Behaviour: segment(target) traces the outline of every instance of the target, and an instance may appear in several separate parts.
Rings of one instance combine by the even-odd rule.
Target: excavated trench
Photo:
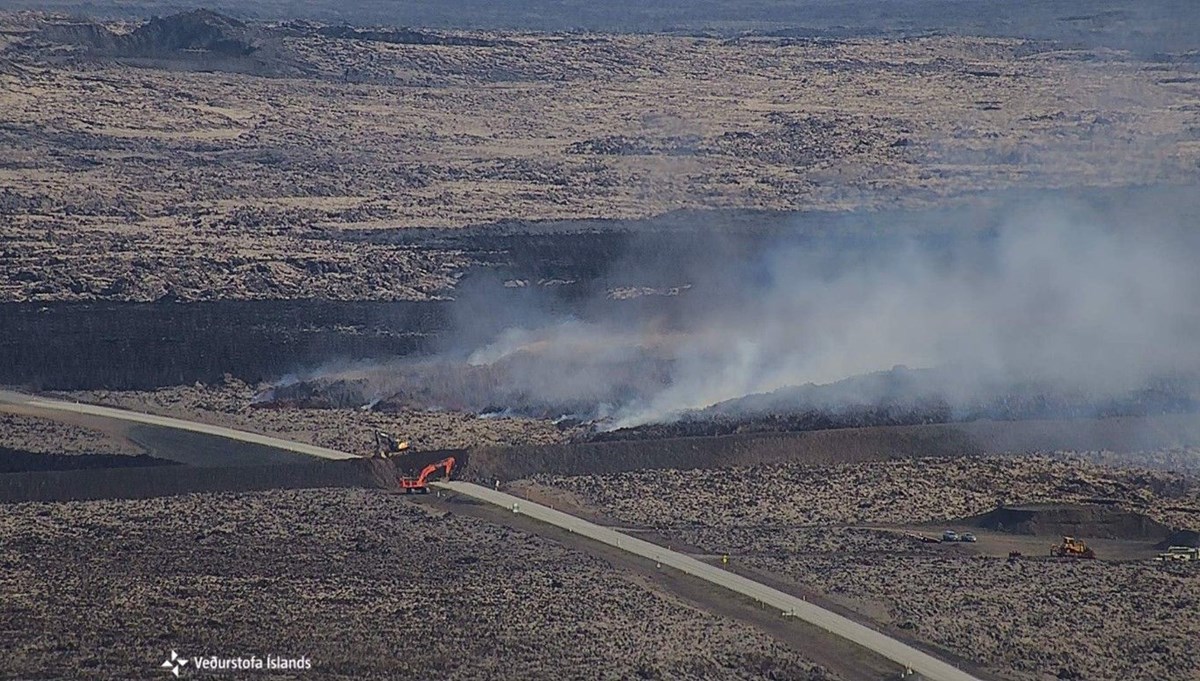
[[[325,461],[271,447],[213,436],[161,427],[136,426],[129,437],[151,453],[134,456],[89,454],[55,455],[0,448],[0,503],[146,498],[198,492],[240,492],[260,490],[347,487],[398,489],[398,475],[412,475],[426,466],[452,455],[460,471],[470,463],[470,452],[458,450],[415,452],[397,459],[360,459]]]

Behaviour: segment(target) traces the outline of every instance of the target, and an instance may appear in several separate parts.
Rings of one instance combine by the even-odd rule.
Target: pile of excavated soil
[[[1161,549],[1166,549],[1173,546],[1200,547],[1200,531],[1192,530],[1178,530],[1173,532],[1164,540],[1155,546]]]
[[[143,65],[153,65],[201,71],[221,70],[273,76],[299,75],[307,71],[306,64],[283,51],[280,36],[209,10],[199,9],[151,19],[130,31],[115,31],[102,23],[87,21],[50,21],[27,43],[20,46],[24,51],[52,61],[67,55],[82,55],[95,60],[120,59]]]
[[[756,629],[696,609],[603,561],[542,538],[468,517],[437,512],[384,492],[328,489],[237,494],[198,494],[150,500],[13,505],[0,514],[0,613],[6,634],[0,677],[35,678],[61,674],[66,661],[72,674],[101,679],[129,679],[165,673],[157,667],[174,649],[183,656],[308,655],[319,678],[536,678],[825,679],[831,676]]]
[[[968,520],[966,524],[986,529],[1004,532],[1041,536],[1076,536],[1080,537],[1141,540],[1159,540],[1171,533],[1171,528],[1140,513],[1105,504],[1030,504],[1028,505],[1002,506]]]
[[[400,466],[389,460],[366,460],[324,461],[299,456],[290,462],[255,465],[244,462],[225,466],[170,465],[179,462],[148,457],[116,457],[120,460],[86,461],[91,467],[33,469],[0,474],[0,503],[72,501],[112,499],[144,499],[192,493],[225,492],[248,492],[279,489],[352,488],[397,489]],[[46,455],[31,455],[38,464]]]

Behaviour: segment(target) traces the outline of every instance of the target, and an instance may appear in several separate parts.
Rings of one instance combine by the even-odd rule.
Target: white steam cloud
[[[778,392],[785,405],[789,387],[830,384],[900,365],[938,370],[918,391],[954,403],[1026,389],[1097,396],[1119,396],[1166,377],[1195,375],[1200,369],[1200,279],[1196,243],[1186,219],[1152,220],[1127,211],[1116,217],[1075,208],[1041,208],[1017,214],[986,232],[965,224],[934,239],[860,238],[851,248],[842,240],[805,240],[783,237],[748,248],[729,238],[711,238],[701,258],[639,253],[637,248],[608,276],[611,282],[646,280],[691,288],[650,314],[554,315],[535,304],[519,313],[505,307],[507,318],[524,318],[477,344],[435,357],[356,368],[354,378],[372,398],[399,394],[408,403],[555,416],[569,413],[600,421],[603,429],[667,422],[687,413],[754,394]],[[478,292],[462,306],[472,313],[460,321],[461,337],[479,338],[486,311],[511,304]],[[865,405],[886,396],[847,384],[826,398]]]
[[[1200,279],[1194,253],[1178,233],[1117,227],[1060,214],[1041,214],[1012,221],[984,241],[936,249],[910,242],[887,251],[852,258],[825,248],[790,247],[772,251],[758,263],[769,284],[708,301],[696,315],[691,336],[683,336],[670,384],[657,394],[624,406],[617,414],[616,427],[666,420],[680,413],[746,395],[809,383],[822,384],[899,365],[952,369],[946,397],[953,399],[990,386],[1034,383],[1054,385],[1065,391],[1112,394],[1139,388],[1157,376],[1196,372],[1200,363]]]

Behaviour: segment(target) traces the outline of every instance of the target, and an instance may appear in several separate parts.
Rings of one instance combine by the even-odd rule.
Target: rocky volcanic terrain
[[[734,534],[732,550],[745,565],[817,591],[879,622],[980,663],[1001,676],[1016,679],[1146,679],[1187,678],[1200,662],[1200,651],[1195,644],[1200,626],[1184,613],[1200,604],[1200,570],[1197,565],[1167,566],[1145,562],[1022,560],[954,555],[883,532],[811,528],[767,533]],[[712,534],[691,537],[703,547],[725,546],[731,541]]]
[[[0,411],[0,447],[42,454],[109,454],[114,455],[135,454],[139,451],[136,446],[121,438],[94,429],[53,420],[8,413]]]
[[[1072,459],[1083,459],[1106,467],[1125,468],[1132,467],[1145,469],[1180,472],[1185,473],[1194,478],[1200,476],[1200,447],[1182,447],[1170,449],[1145,452],[1121,452],[1105,451],[1059,452],[1054,455]]]
[[[448,244],[418,247],[396,236],[413,227],[453,228],[507,221],[584,218],[639,218],[682,209],[838,209],[925,205],[985,189],[1192,181],[1200,154],[1200,77],[1186,56],[1143,57],[1106,49],[1075,50],[1019,39],[950,37],[831,39],[747,37],[728,39],[654,35],[449,33],[333,27],[305,23],[247,24],[206,11],[151,21],[103,25],[34,14],[0,15],[0,214],[7,236],[0,250],[0,300],[130,300],[244,298],[420,299],[447,295],[465,270],[492,257]]]
[[[710,470],[632,472],[614,475],[534,478],[535,484],[555,488],[550,494],[621,523],[654,528],[659,535],[707,554],[729,554],[734,565],[765,574],[849,608],[903,635],[912,635],[1014,679],[1168,679],[1200,663],[1200,626],[1185,614],[1200,601],[1200,565],[1165,565],[1142,561],[1078,561],[1027,558],[1012,562],[960,546],[924,544],[890,530],[845,527],[873,523],[907,526],[944,521],[984,512],[1000,504],[1105,498],[1174,526],[1196,528],[1200,523],[1200,485],[1195,478],[1172,472],[1109,468],[1063,454],[1053,457],[1034,457],[876,462],[828,467],[802,467],[789,464]]]
[[[288,407],[258,408],[251,406],[257,390],[234,378],[220,384],[170,387],[152,391],[81,391],[66,393],[69,399],[183,418],[301,441],[350,452],[369,453],[374,447],[373,431],[383,430],[409,442],[414,449],[425,450],[500,444],[549,444],[569,441],[578,429],[570,427],[560,428],[545,420],[517,418],[484,418],[469,414],[415,409],[383,412],[352,408],[310,409]]]
[[[63,660],[70,660],[72,675],[114,679],[150,676],[173,649],[185,656],[308,655],[315,673],[325,678],[403,677],[460,679],[561,677],[584,678],[729,678],[825,679],[833,677],[752,628],[697,610],[656,590],[649,582],[548,540],[467,517],[430,510],[387,493],[352,490],[314,490],[233,495],[193,495],[154,500],[13,505],[0,516],[0,619],[7,650],[2,673],[21,679],[61,678]]]
[[[690,523],[701,525],[813,525],[879,523],[916,524],[973,516],[1002,505],[1111,499],[1124,508],[1145,512],[1168,525],[1200,530],[1200,480],[1175,472],[1109,468],[1078,459],[1022,456],[899,460],[817,467],[789,463],[715,469],[635,471],[607,476],[544,476],[534,481],[568,491],[620,522],[669,527]]]
[[[941,403],[885,404],[833,413],[789,389],[722,404],[693,419],[599,436],[572,421],[504,415],[532,394],[527,416],[588,413],[554,402],[551,388],[567,381],[536,352],[510,367],[525,378],[539,369],[550,379],[506,392],[486,361],[412,372],[388,394],[358,377],[367,362],[350,361],[349,379],[284,382],[269,396],[234,376],[268,380],[335,361],[440,353],[439,342],[477,342],[459,316],[517,325],[546,311],[525,309],[522,295],[540,292],[575,310],[611,304],[615,319],[659,300],[705,301],[684,273],[740,259],[776,236],[819,237],[889,249],[880,235],[949,245],[951,235],[974,229],[982,239],[1045,191],[1064,207],[1075,194],[1089,196],[1086,210],[1140,226],[1141,208],[1181,225],[1194,222],[1191,205],[1200,168],[1200,62],[1185,22],[1163,22],[1154,10],[1060,16],[1044,35],[1081,35],[1098,26],[1127,40],[1067,42],[913,29],[564,34],[252,21],[200,9],[153,19],[100,21],[38,12],[0,12],[0,304],[22,312],[0,345],[28,390],[59,387],[64,398],[187,418],[367,454],[374,429],[426,450],[487,445],[561,445],[587,439],[648,439],[579,446],[475,451],[489,482],[526,476],[528,471],[791,460],[711,469],[631,470],[607,475],[541,475],[509,483],[510,488],[635,530],[848,612],[1002,678],[1029,681],[1200,678],[1200,564],[1152,563],[1153,541],[1105,537],[1100,561],[1055,560],[1045,555],[1050,538],[979,530],[979,544],[928,544],[910,535],[970,521],[1002,504],[1089,504],[1143,517],[1154,530],[1200,530],[1200,449],[880,460],[901,451],[906,456],[1036,449],[992,442],[1040,442],[1062,425],[1018,427],[1005,419],[1129,416],[1095,421],[1096,437],[1057,446],[1117,447],[1111,431],[1143,432],[1182,445],[1193,432],[1173,421],[1143,430],[1136,416],[1194,413],[1196,390],[1147,390],[1100,409],[1093,401],[1004,394],[961,418],[998,418],[966,432],[925,425],[957,418]],[[686,602],[648,570],[498,524],[431,494],[421,503],[373,489],[194,494],[148,500],[7,505],[0,514],[0,677],[110,679],[162,675],[164,657],[201,655],[308,655],[319,677],[820,679],[833,675],[761,631]],[[111,432],[0,411],[0,457],[11,472],[152,464],[116,425]],[[624,364],[615,342],[597,341],[584,324],[583,355],[616,355],[599,373],[616,387],[576,401],[601,411],[668,375],[652,336],[672,332],[670,313],[629,346],[648,350],[649,361]],[[325,315],[297,303],[228,301],[440,301],[402,304],[413,309]],[[734,438],[677,441],[669,452],[650,439],[731,434]],[[856,438],[838,428],[911,423]],[[472,307],[473,285],[507,293]],[[813,438],[772,437],[774,431],[829,429]],[[1005,560],[1011,546],[1036,546],[1024,558]],[[99,300],[148,314],[88,308]],[[731,243],[689,236],[715,231]]]

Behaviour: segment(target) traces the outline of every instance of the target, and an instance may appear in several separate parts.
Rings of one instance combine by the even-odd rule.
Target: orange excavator
[[[448,457],[440,461],[430,464],[424,468],[416,478],[402,476],[398,478],[400,489],[406,494],[417,493],[424,494],[428,493],[428,479],[439,470],[445,469],[445,480],[450,480],[455,461],[454,457]]]

